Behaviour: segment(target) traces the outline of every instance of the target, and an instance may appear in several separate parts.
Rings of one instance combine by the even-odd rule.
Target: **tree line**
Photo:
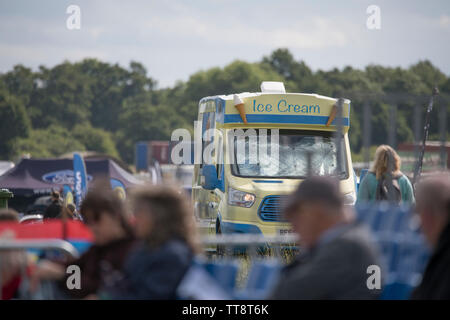
[[[93,59],[85,59],[76,63],[65,62],[50,68],[41,65],[37,71],[18,64],[10,71],[0,74],[0,159],[16,160],[24,154],[29,154],[33,157],[55,157],[74,150],[96,151],[120,158],[130,164],[134,162],[134,143],[143,140],[169,140],[172,131],[177,128],[192,128],[197,115],[198,100],[205,96],[258,90],[262,80],[283,81],[288,92],[304,92],[352,99],[350,139],[353,152],[360,153],[363,143],[363,111],[365,102],[371,105],[372,145],[386,143],[390,118],[390,107],[396,105],[395,128],[398,142],[412,142],[414,138],[413,125],[416,105],[423,116],[425,108],[433,87],[437,86],[441,92],[440,98],[436,101],[437,109],[444,108],[450,113],[450,78],[428,61],[420,61],[406,69],[370,65],[362,70],[348,66],[340,69],[314,71],[303,62],[295,59],[288,49],[278,49],[254,64],[237,60],[222,68],[217,67],[195,73],[186,81],[178,81],[173,87],[158,89],[156,79],[152,78],[141,63],[132,61],[127,68]],[[439,135],[439,110],[432,113],[430,139],[437,139]],[[447,116],[447,129],[450,124]]]

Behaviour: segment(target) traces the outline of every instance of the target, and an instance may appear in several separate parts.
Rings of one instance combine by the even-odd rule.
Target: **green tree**
[[[124,101],[124,110],[119,119],[120,129],[116,134],[118,150],[123,159],[129,163],[132,163],[134,159],[134,146],[137,141],[157,140],[169,140],[172,130],[182,126],[183,120],[177,115],[172,106],[158,105],[152,105],[149,93],[135,97],[129,98]]]
[[[43,158],[56,157],[69,152],[76,151],[84,151],[85,149],[84,145],[77,141],[71,133],[66,129],[57,125],[53,125],[45,129],[39,129],[33,130],[28,138],[22,138],[18,139],[14,146],[14,154],[16,157],[25,154],[29,154],[33,157],[38,158]]]
[[[17,65],[13,67],[13,70],[3,75],[3,82],[10,94],[14,96],[22,102],[24,106],[27,106],[35,90],[36,85],[35,80],[35,75],[30,68],[28,68],[22,65]]]
[[[41,87],[34,95],[30,103],[32,107],[37,107],[40,112],[32,115],[33,128],[44,128],[51,125],[57,125],[71,129],[76,124],[89,121],[90,115],[90,109],[92,102],[93,95],[91,90],[92,82],[87,75],[78,71],[75,65],[65,61],[63,64],[58,65],[51,69],[41,66],[38,79]]]
[[[317,91],[320,86],[319,79],[315,76],[310,68],[302,61],[297,62],[287,48],[276,49],[270,56],[263,58],[262,63],[270,65],[285,81],[286,90],[293,92],[312,92]]]
[[[316,93],[327,96],[351,99],[351,114],[350,141],[353,151],[359,152],[362,146],[364,105],[369,102],[372,107],[372,144],[387,143],[390,117],[389,108],[395,105],[397,109],[396,129],[398,142],[413,141],[412,129],[414,125],[414,111],[418,106],[423,115],[431,94],[432,87],[437,85],[441,92],[431,116],[430,138],[439,137],[440,110],[447,108],[447,129],[450,125],[450,78],[428,61],[420,61],[408,68],[394,68],[377,65],[370,65],[363,69],[356,69],[350,66],[338,69],[312,71],[303,60],[296,59],[288,49],[282,48],[274,51],[259,62],[251,63],[237,60],[221,68],[212,68],[193,73],[187,81],[179,81],[170,88],[157,89],[156,83],[141,63],[133,61],[126,67],[100,61],[96,59],[86,59],[75,63],[65,62],[50,68],[42,66],[35,72],[23,65],[17,65],[10,71],[0,75],[0,112],[2,140],[0,144],[0,157],[7,159],[24,152],[31,152],[33,156],[51,157],[75,150],[93,150],[120,157],[129,163],[133,162],[135,143],[140,140],[168,140],[173,130],[181,127],[191,129],[198,112],[198,103],[201,97],[242,92],[258,92],[262,80],[283,81],[288,92]]]
[[[3,159],[8,158],[11,156],[14,143],[21,137],[27,137],[31,128],[30,121],[28,117],[24,106],[21,100],[13,96],[12,96],[4,90],[0,90],[0,118],[1,122],[0,129],[0,154]]]
[[[118,158],[118,153],[114,142],[112,138],[112,134],[102,129],[98,128],[93,128],[90,124],[86,123],[87,124],[82,124],[76,125],[72,131],[73,136],[79,143],[83,145],[85,150],[92,151],[96,151],[100,153],[104,153]]]

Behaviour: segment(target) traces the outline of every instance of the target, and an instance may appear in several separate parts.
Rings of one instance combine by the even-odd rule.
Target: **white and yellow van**
[[[350,100],[340,99],[341,117],[336,117],[337,99],[314,94],[292,93],[285,93],[283,82],[262,82],[261,92],[205,97],[199,103],[198,124],[196,129],[202,138],[195,150],[192,196],[196,217],[204,233],[261,233],[265,235],[277,235],[290,232],[290,226],[283,218],[281,210],[283,199],[292,192],[308,173],[319,175],[335,175],[340,179],[342,191],[347,204],[353,205],[356,199],[355,175],[353,170],[348,136],[350,108]],[[337,139],[338,126],[342,135]]]

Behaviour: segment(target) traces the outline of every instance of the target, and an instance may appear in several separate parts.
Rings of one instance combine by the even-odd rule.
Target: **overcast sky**
[[[360,68],[372,63],[388,66],[408,66],[426,58],[450,76],[450,0],[410,1],[350,0],[346,1],[252,0],[165,1],[109,0],[44,0],[38,1],[0,0],[0,72],[8,71],[16,64],[21,63],[34,69],[43,64],[50,67],[65,60],[77,61],[87,57],[93,57],[127,67],[130,60],[142,62],[146,67],[150,76],[156,79],[161,87],[173,85],[177,80],[186,80],[193,72],[215,66],[224,66],[237,58],[251,62],[258,61],[278,47],[287,47],[297,59],[302,59],[315,70],[320,69],[326,70],[349,65]],[[65,10],[72,3],[81,8],[81,30],[70,30],[65,26],[68,15]],[[381,30],[370,30],[366,27],[367,7],[373,4],[381,8]]]

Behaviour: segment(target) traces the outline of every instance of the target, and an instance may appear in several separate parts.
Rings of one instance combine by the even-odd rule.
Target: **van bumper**
[[[249,223],[239,223],[235,222],[221,221],[221,227],[222,233],[227,234],[237,233],[254,234],[261,234],[266,236],[270,236],[281,235],[288,233],[291,229],[290,225],[285,223],[273,224],[269,225],[265,224]]]

